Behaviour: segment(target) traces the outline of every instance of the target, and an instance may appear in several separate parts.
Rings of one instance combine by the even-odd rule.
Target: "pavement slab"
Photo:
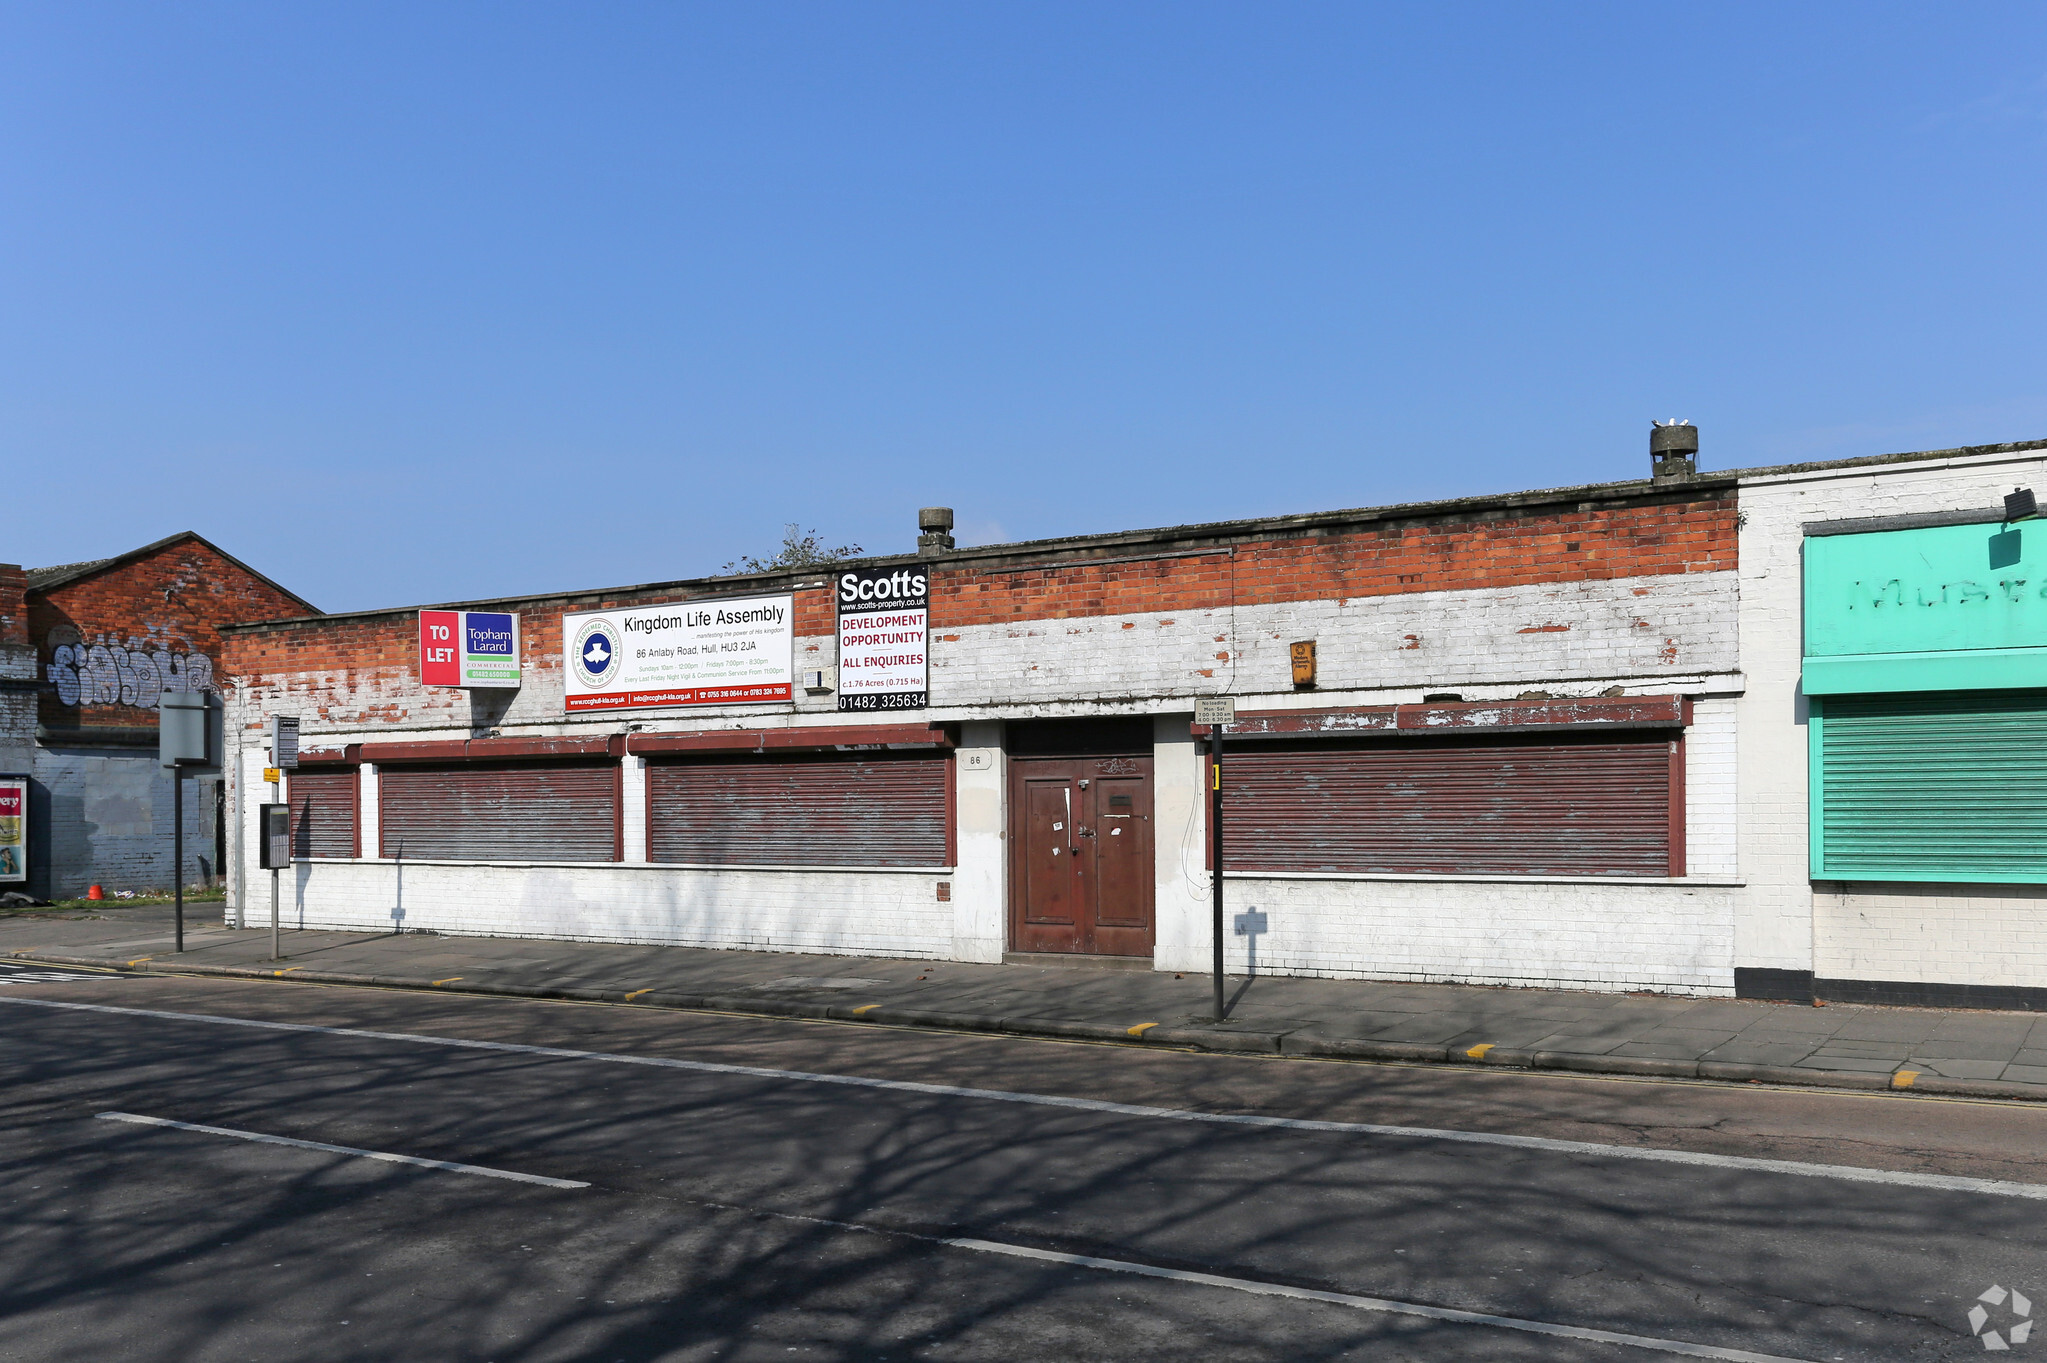
[[[1947,1013],[1933,1033],[1940,1038],[2016,1046],[2023,1045],[2033,1029],[2033,1020],[2026,1016],[2006,1017],[1973,1013]]]
[[[1831,1070],[1854,1073],[1889,1073],[1900,1067],[1901,1062],[1881,1059],[1861,1059],[1846,1057],[1825,1057],[1813,1056],[1804,1061],[1794,1063],[1798,1069]]]
[[[1914,1052],[1915,1047],[1905,1044],[1885,1044],[1865,1042],[1845,1042],[1836,1040],[1827,1042],[1814,1052],[1815,1060],[1828,1058],[1902,1060]]]
[[[1785,1009],[1771,1009],[1757,1013],[1749,1024],[1741,1029],[1743,1033],[1751,1035],[1777,1033],[1802,1036],[1815,1034],[1830,1035],[1837,1031],[1840,1024],[1837,1016],[1830,1011],[1811,1010],[1796,1012]]]
[[[1642,1029],[1637,1034],[1641,1039],[1682,1043],[1707,1048],[1732,1040],[1741,1033],[1732,1029],[1669,1025],[1665,1024]]]
[[[1364,1034],[1358,1039],[1411,1044],[1447,1045],[1452,1039],[1471,1031],[1466,1019],[1434,1017],[1419,1017],[1404,1023]]]
[[[145,970],[188,968],[342,976],[421,985],[452,980],[452,992],[562,990],[619,999],[650,994],[667,1007],[707,998],[744,1010],[811,1009],[898,1025],[944,1025],[1118,1038],[1149,1022],[1163,1044],[1313,1053],[1411,1058],[1400,1047],[1447,1048],[1455,1062],[1479,1046],[1484,1064],[1652,1067],[1682,1076],[1699,1062],[1844,1078],[1858,1085],[1907,1063],[1958,1094],[1969,1084],[2001,1086],[1980,1096],[2047,1096],[2047,1018],[1995,1012],[1834,1004],[1818,1007],[1735,999],[1276,976],[1228,979],[1229,1022],[1213,1026],[1212,980],[1206,973],[978,963],[415,933],[286,930],[283,960],[271,961],[268,925],[238,931],[188,913],[186,953],[172,953],[168,906],[143,906],[85,914],[0,916],[0,954],[101,962],[118,968],[146,956]]]
[[[2002,1078],[2006,1066],[2003,1062],[1959,1059],[1923,1058],[1914,1055],[1905,1061],[1905,1067],[1922,1069],[1948,1078],[1995,1080]]]
[[[1738,1040],[1705,1052],[1699,1059],[1725,1063],[1761,1066],[1790,1066],[1798,1064],[1814,1054],[1811,1046],[1749,1044]]]
[[[1627,1043],[1627,1038],[1616,1036],[1589,1036],[1566,1033],[1557,1033],[1537,1039],[1531,1049],[1581,1055],[1599,1055],[1606,1054]]]
[[[1936,1036],[1916,1043],[1911,1047],[1914,1057],[1960,1061],[1994,1061],[2007,1064],[2020,1054],[2016,1041],[1990,1041],[1957,1039],[1950,1037]]]
[[[1669,1060],[1695,1060],[1699,1058],[1698,1053],[1691,1047],[1675,1043],[1642,1041],[1625,1043],[1614,1047],[1605,1054],[1616,1056]]]
[[[1874,1010],[1857,1010],[1852,1013],[1845,1012],[1832,1033],[1837,1040],[1879,1042],[1915,1042],[1931,1036],[1945,1019],[1944,1013],[1925,1013],[1896,1016]]]

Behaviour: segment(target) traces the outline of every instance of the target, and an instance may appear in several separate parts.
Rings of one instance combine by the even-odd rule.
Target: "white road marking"
[[[17,970],[0,968],[0,985],[81,981],[100,981],[120,977],[77,972],[68,972],[49,970]]]
[[[1735,1170],[2047,1201],[2047,1185],[1961,1176],[1887,1170],[1495,1133],[1170,1109],[1103,1100],[778,1069],[716,1062],[598,1052],[533,1045],[80,1003],[0,994],[0,1003],[136,1017],[609,1063],[1050,1107],[1130,1117],[1229,1126],[1376,1136],[1491,1146],[1579,1156]]]
[[[701,1200],[702,1206],[866,1234],[888,1236],[951,1248],[1102,1271],[1123,1273],[1253,1294],[1333,1304],[1354,1309],[1588,1341],[1732,1363],[1813,1363],[1804,1359],[1654,1337],[1649,1337],[1316,1289],[1056,1251],[967,1237],[940,1237],[894,1228]]]
[[[342,1146],[327,1143],[120,1112],[97,1113],[97,1119],[190,1131],[262,1143],[279,1145],[447,1171],[570,1189],[590,1187],[589,1183],[459,1163]]]
[[[1156,1266],[1135,1262],[1063,1253],[1004,1243],[965,1238],[949,1238],[938,1242],[955,1248],[1107,1271],[1152,1277],[1255,1294],[1327,1303],[1368,1311],[1409,1316],[1454,1323],[1510,1329],[1542,1335],[1631,1347],[1676,1355],[1738,1363],[1807,1363],[1799,1359],[1735,1349],[1487,1314]]]

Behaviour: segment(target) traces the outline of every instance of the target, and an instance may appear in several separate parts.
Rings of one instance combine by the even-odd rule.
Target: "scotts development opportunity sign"
[[[852,569],[838,574],[835,580],[838,609],[838,710],[845,711],[916,709],[928,706],[928,574],[920,566],[894,569]]]
[[[793,596],[716,599],[563,616],[565,707],[570,712],[628,708],[792,701],[793,697]]]
[[[419,616],[420,646],[420,678],[423,685],[470,688],[517,688],[521,685],[518,616],[510,613],[449,611],[420,611]]]

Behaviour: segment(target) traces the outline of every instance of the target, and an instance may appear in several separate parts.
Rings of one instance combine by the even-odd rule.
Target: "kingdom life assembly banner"
[[[834,578],[838,608],[838,709],[843,712],[926,708],[928,701],[928,571],[922,565],[895,569],[849,569]]]
[[[749,598],[722,598],[563,616],[565,710],[573,712],[633,708],[793,701],[793,595]]]

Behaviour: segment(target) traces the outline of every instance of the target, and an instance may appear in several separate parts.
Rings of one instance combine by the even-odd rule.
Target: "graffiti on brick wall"
[[[124,644],[101,635],[96,643],[86,644],[75,630],[60,627],[49,634],[50,659],[45,673],[62,705],[84,707],[121,705],[145,709],[156,708],[162,692],[210,691],[213,686],[213,662],[198,651],[176,652],[130,638]]]

